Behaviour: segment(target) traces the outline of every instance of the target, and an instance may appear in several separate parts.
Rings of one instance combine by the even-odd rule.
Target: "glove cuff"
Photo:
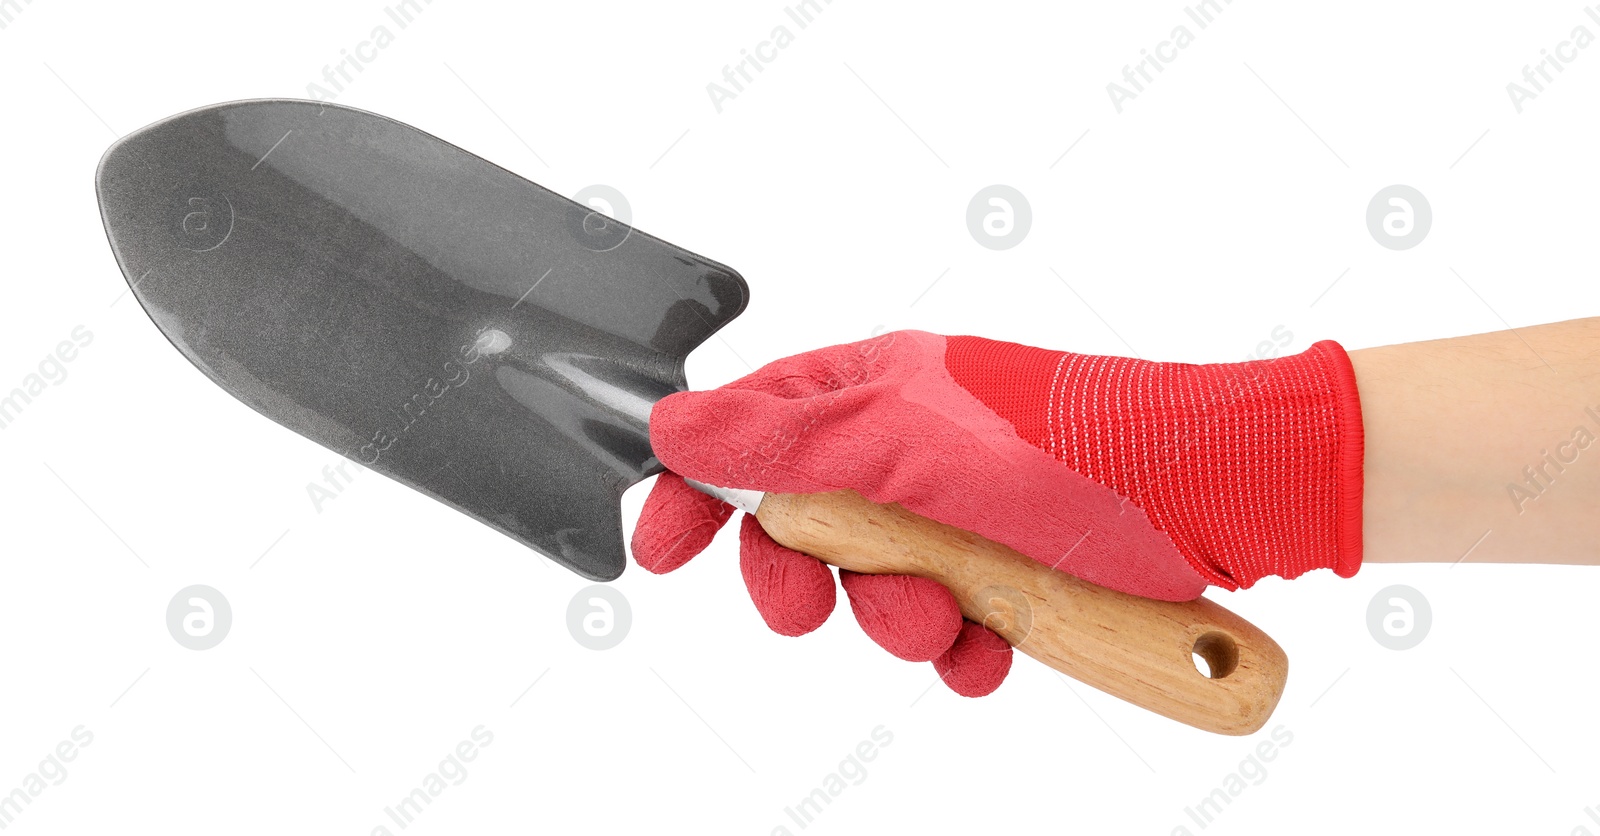
[[[1195,365],[1057,352],[972,337],[948,338],[945,364],[956,382],[1013,425],[1020,437],[1141,508],[1203,576],[1224,589],[1247,588],[1266,574],[1292,578],[1314,568],[1330,568],[1346,578],[1361,565],[1363,439],[1360,406],[1354,371],[1342,346],[1325,340],[1296,355],[1238,363]]]
[[[1340,344],[1330,339],[1314,343],[1310,351],[1321,352],[1329,385],[1333,389],[1336,481],[1336,555],[1332,568],[1340,577],[1350,577],[1356,574],[1362,563],[1363,551],[1364,429],[1357,382],[1353,366],[1347,354]]]

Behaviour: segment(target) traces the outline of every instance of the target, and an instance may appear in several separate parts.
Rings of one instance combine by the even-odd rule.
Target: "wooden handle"
[[[844,569],[870,574],[906,574],[932,579],[952,590],[966,619],[988,625],[1015,647],[1064,674],[1154,712],[1204,730],[1228,735],[1245,735],[1259,730],[1271,715],[1285,687],[1288,659],[1278,644],[1253,625],[1212,601],[1164,602],[1102,588],[1046,566],[1007,547],[977,535],[915,515],[898,505],[877,505],[851,490],[820,494],[767,494],[756,515],[765,530],[779,543]],[[1196,669],[1192,653],[1207,661],[1210,677]]]

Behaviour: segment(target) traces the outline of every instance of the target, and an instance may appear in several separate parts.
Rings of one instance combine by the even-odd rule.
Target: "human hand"
[[[875,502],[896,502],[916,513],[976,533],[1096,584],[1162,600],[1197,598],[1208,584],[1245,588],[1267,573],[1289,577],[1322,565],[1349,576],[1360,564],[1361,428],[1353,372],[1337,344],[1319,343],[1303,354],[1273,360],[1199,366],[1069,354],[980,339],[905,331],[785,358],[719,390],[669,395],[651,413],[652,446],[670,471],[705,483],[772,492],[807,493],[853,488]],[[831,577],[823,564],[777,545],[749,518],[741,528],[741,564],[756,604],[773,628],[792,636],[818,627],[834,604]],[[732,509],[665,475],[648,500],[634,539],[635,559],[654,571],[670,571],[704,547]],[[842,576],[860,622],[890,652],[903,650],[908,634],[921,637],[917,657],[946,640],[999,641],[980,626],[926,615],[955,609],[947,591],[926,581],[884,603],[856,600],[863,576]]]

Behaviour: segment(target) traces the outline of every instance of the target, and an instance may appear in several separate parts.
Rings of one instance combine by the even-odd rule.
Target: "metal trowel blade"
[[[749,290],[735,271],[621,224],[410,126],[351,108],[309,101],[265,100],[221,104],[178,115],[130,134],[106,151],[96,178],[100,207],[112,248],[136,298],[176,348],[221,387],[271,420],[472,516],[591,579],[613,580],[626,565],[619,502],[623,490],[661,469],[649,446],[646,422],[655,399],[685,388],[685,356],[744,309]]]

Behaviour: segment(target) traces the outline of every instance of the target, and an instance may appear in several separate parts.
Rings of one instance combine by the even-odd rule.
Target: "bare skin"
[[[1546,563],[1600,565],[1600,316],[1508,331],[1354,351],[1349,354],[1356,372],[1365,426],[1364,561],[1374,563],[1409,562]]]

